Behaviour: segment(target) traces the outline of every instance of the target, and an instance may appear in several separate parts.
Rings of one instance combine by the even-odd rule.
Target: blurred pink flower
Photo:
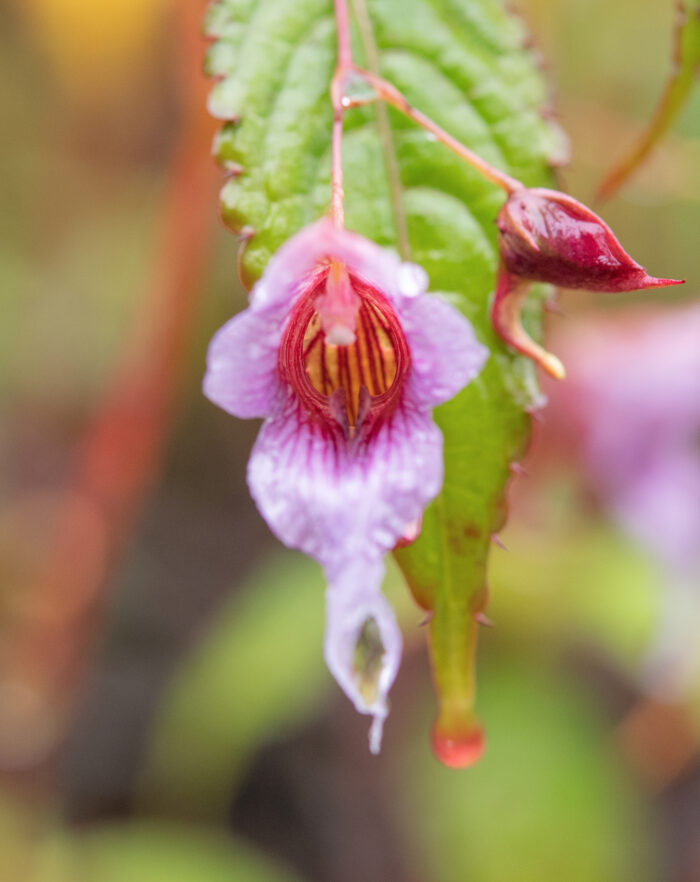
[[[302,230],[278,250],[250,294],[250,307],[219,329],[210,346],[204,392],[215,403],[235,416],[265,418],[248,466],[248,485],[265,520],[281,541],[312,556],[323,566],[328,584],[325,659],[331,671],[358,711],[374,716],[369,742],[373,753],[379,750],[383,722],[388,712],[387,695],[399,668],[402,640],[393,612],[382,593],[383,555],[405,536],[414,536],[424,508],[439,493],[443,480],[442,436],[432,419],[431,408],[450,399],[480,372],[488,353],[476,340],[469,322],[443,299],[426,295],[427,279],[424,271],[360,236],[337,228],[324,219]]]
[[[609,319],[581,326],[560,344],[569,364],[569,381],[552,390],[552,409],[567,422],[566,433],[577,441],[580,463],[599,498],[627,534],[655,557],[662,567],[664,581],[673,592],[662,605],[661,623],[646,666],[652,686],[683,690],[695,671],[696,630],[700,616],[700,345],[700,303],[627,320],[624,324]]]
[[[565,345],[570,368],[568,384],[556,393],[556,403],[566,413],[579,437],[582,461],[602,498],[628,533],[674,567],[700,561],[700,303],[690,307],[661,312],[622,324],[607,321],[580,327]]]

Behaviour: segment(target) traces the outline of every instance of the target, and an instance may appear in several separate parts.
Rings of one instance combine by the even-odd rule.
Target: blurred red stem
[[[217,172],[209,154],[214,125],[205,114],[206,81],[201,71],[204,42],[199,33],[205,0],[180,0],[178,11],[183,108],[162,218],[159,244],[145,298],[139,306],[125,350],[84,438],[71,487],[65,490],[52,542],[40,566],[35,583],[26,590],[37,613],[18,623],[7,651],[5,682],[28,690],[46,704],[46,713],[62,719],[71,704],[82,677],[83,662],[93,636],[107,578],[157,472],[176,399],[178,378],[201,289],[215,216]]]
[[[644,162],[668,130],[680,112],[693,86],[698,70],[697,56],[693,65],[683,59],[682,46],[684,28],[689,24],[691,16],[700,17],[700,10],[680,2],[676,5],[676,20],[674,30],[674,50],[673,67],[658,103],[648,124],[624,156],[610,169],[598,188],[596,195],[597,200],[606,201],[613,197]]]

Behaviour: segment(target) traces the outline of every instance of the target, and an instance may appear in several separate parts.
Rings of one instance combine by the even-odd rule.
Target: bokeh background
[[[386,588],[403,616],[407,645],[381,758],[366,752],[366,725],[332,682],[322,662],[322,581],[316,566],[275,543],[247,495],[244,466],[258,426],[233,420],[204,400],[200,388],[207,340],[245,300],[236,275],[237,242],[218,222],[215,195],[220,176],[211,161],[196,25],[205,5],[199,0],[7,0],[0,8],[0,230],[0,442],[3,461],[0,540],[0,880],[48,882],[532,882],[700,882],[700,676],[696,655],[700,607],[700,551],[680,568],[619,518],[614,495],[580,452],[595,406],[573,441],[569,432],[579,395],[547,387],[552,402],[537,425],[526,468],[510,489],[510,520],[492,560],[490,615],[497,625],[481,635],[478,708],[490,737],[486,756],[472,771],[449,772],[431,756],[427,739],[434,706],[420,617],[393,570]],[[561,184],[584,202],[649,117],[669,71],[673,20],[672,0],[518,0],[556,90],[553,111],[571,137],[572,157]],[[551,348],[576,370],[579,328],[613,327],[626,339],[635,322],[687,308],[700,296],[700,95],[695,95],[654,157],[603,211],[625,245],[653,274],[685,277],[685,289],[619,296],[564,293],[549,320]],[[615,335],[591,333],[591,358],[612,358],[609,379],[666,363],[674,338],[614,363]],[[700,461],[700,399],[692,383],[685,412],[699,411],[691,446]]]

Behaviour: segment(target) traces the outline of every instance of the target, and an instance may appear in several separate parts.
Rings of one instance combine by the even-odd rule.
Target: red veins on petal
[[[410,360],[408,346],[398,318],[387,300],[379,291],[332,263],[317,274],[295,305],[279,348],[279,366],[281,375],[293,388],[306,412],[333,434],[340,429],[348,437],[355,437],[362,426],[364,436],[372,428],[376,429],[389,417],[397,405]]]

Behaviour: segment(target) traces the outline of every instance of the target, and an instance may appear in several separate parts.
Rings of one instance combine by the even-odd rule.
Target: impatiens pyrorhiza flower
[[[400,664],[402,638],[392,610],[381,591],[384,555],[405,537],[413,537],[425,506],[439,493],[443,478],[442,435],[431,417],[432,408],[450,399],[481,371],[488,352],[475,338],[471,325],[455,308],[435,295],[426,295],[427,277],[419,266],[401,262],[395,254],[324,219],[300,231],[280,248],[251,292],[249,307],[218,330],[210,345],[204,392],[215,403],[238,418],[265,418],[248,465],[248,485],[261,513],[280,541],[315,558],[323,567],[327,582],[327,610],[324,652],[329,669],[359,712],[374,716],[369,745],[374,753],[379,750],[383,723],[388,711],[387,696]]]
[[[653,278],[626,253],[608,225],[586,206],[566,194],[548,189],[524,188],[512,191],[500,211],[497,219],[500,262],[491,314],[493,327],[509,345],[533,359],[555,378],[562,379],[566,373],[558,358],[540,347],[527,335],[520,323],[520,312],[531,283],[536,281],[569,288],[583,288],[594,291],[619,292],[682,284],[680,280]]]

